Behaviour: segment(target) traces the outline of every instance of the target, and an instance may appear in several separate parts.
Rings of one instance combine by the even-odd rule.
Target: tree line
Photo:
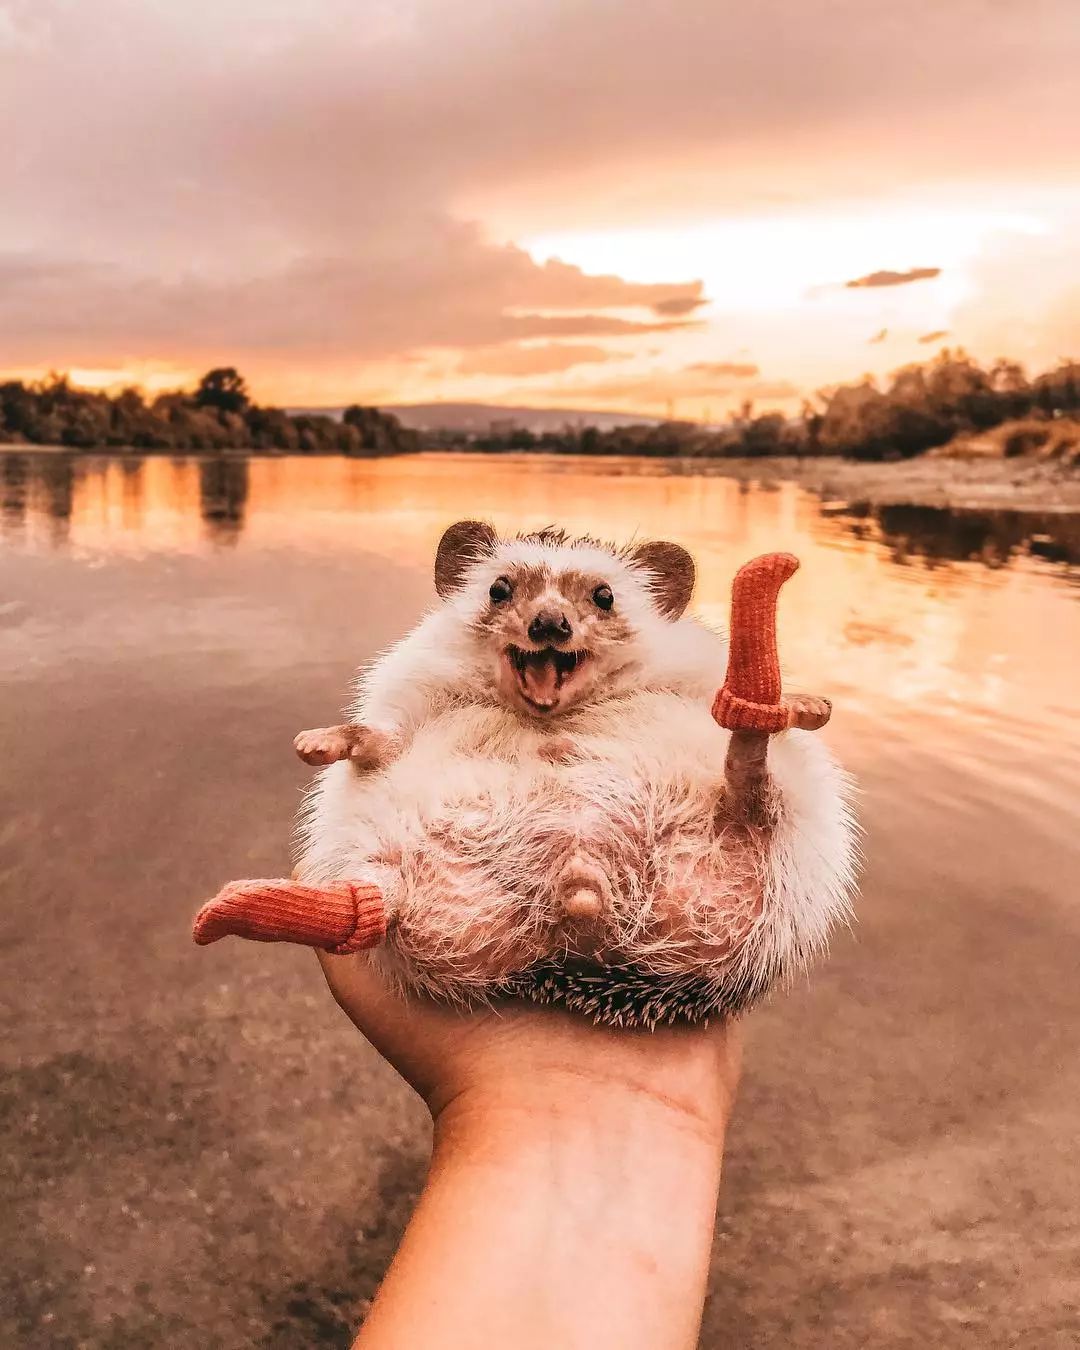
[[[777,455],[835,455],[870,460],[910,457],[947,443],[960,435],[985,431],[1019,419],[1042,420],[1080,412],[1080,363],[1068,361],[1030,380],[1019,363],[1001,360],[985,368],[962,351],[944,351],[929,363],[905,366],[881,385],[869,375],[858,382],[827,389],[805,403],[799,417],[789,417],[777,412],[756,413],[750,403],[719,429],[683,422],[623,426],[604,431],[589,425],[536,434],[523,427],[471,438],[472,447],[487,450],[542,450],[591,454],[697,455],[711,457]],[[445,445],[461,444],[462,437],[447,434],[440,438]]]
[[[0,442],[23,442],[84,448],[121,447],[150,450],[199,450],[242,449],[307,453],[390,453],[418,449],[418,438],[394,417],[371,407],[349,406],[340,419],[320,414],[290,414],[278,408],[258,406],[250,397],[244,378],[231,366],[208,371],[193,392],[173,391],[149,399],[136,387],[126,388],[114,396],[73,386],[66,376],[56,374],[38,383],[0,382]]]
[[[432,448],[469,448],[492,451],[539,450],[553,453],[730,456],[787,455],[837,455],[870,460],[911,457],[965,435],[1018,421],[1016,453],[1028,447],[1021,442],[1040,421],[1080,413],[1080,362],[1066,361],[1030,380],[1018,362],[1000,360],[985,368],[962,351],[943,350],[932,362],[902,367],[881,385],[871,377],[820,392],[795,418],[776,412],[756,413],[750,403],[719,429],[686,422],[635,424],[604,430],[585,424],[537,434],[525,428],[507,428],[480,435],[450,432],[425,433],[424,444]],[[113,396],[77,388],[59,374],[37,383],[0,383],[0,440],[88,448],[112,446],[152,450],[215,450],[228,448],[306,453],[392,453],[420,449],[421,438],[391,414],[355,404],[338,419],[324,414],[294,414],[253,403],[242,376],[231,366],[208,371],[193,392],[169,392],[150,399],[134,387]]]

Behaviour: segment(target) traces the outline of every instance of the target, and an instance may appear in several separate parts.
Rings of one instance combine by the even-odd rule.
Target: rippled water
[[[698,612],[723,623],[734,569],[757,552],[786,548],[804,564],[781,598],[780,641],[790,687],[830,695],[837,711],[825,735],[862,783],[867,860],[859,923],[808,987],[756,1015],[756,1041],[730,1186],[749,1263],[792,1242],[803,1254],[791,1297],[827,1278],[825,1250],[847,1252],[845,1270],[892,1255],[908,1269],[971,1267],[974,1325],[1031,1327],[1025,1297],[1050,1307],[1076,1264],[1037,1220],[1054,1206],[1075,1225],[1080,1198],[1058,1196],[1080,1104],[1075,1030],[1080,1014],[1080,532],[1073,518],[828,505],[796,487],[734,482],[717,466],[570,458],[433,456],[375,460],[102,456],[0,451],[0,943],[13,968],[0,997],[21,1065],[56,1054],[125,1065],[154,1082],[171,1065],[164,1096],[189,1082],[197,1059],[170,1060],[176,1037],[216,1035],[220,1063],[233,1063],[238,1026],[289,1065],[290,1042],[272,1012],[282,998],[310,1037],[329,1035],[277,953],[187,952],[187,926],[194,903],[226,877],[285,867],[289,823],[305,773],[288,751],[293,731],[334,717],[353,667],[409,627],[431,600],[430,569],[437,536],[452,519],[479,515],[510,531],[554,522],[605,537],[669,536],[699,559]],[[36,1191],[31,1228],[41,1269],[89,1262],[111,1211],[86,1180],[84,1225],[50,1220]],[[718,1315],[761,1337],[784,1335],[771,1322],[770,1271],[741,1272],[744,1292],[717,1296]],[[885,1270],[875,1294],[850,1293],[830,1343],[895,1345],[881,1316]],[[260,1100],[247,1059],[233,1065],[245,1092],[220,1083],[209,1096],[233,1124]],[[138,1104],[113,1129],[130,1140],[114,1165],[137,1176],[146,1124]],[[80,1174],[81,1146],[60,1113],[44,1155]],[[304,1059],[266,1110],[275,1114],[315,1070]],[[223,1344],[250,1341],[227,1320],[238,1290],[220,1292]],[[1015,1266],[1016,1249],[1039,1255],[1040,1286]],[[216,992],[236,969],[245,971],[241,1004]],[[944,1204],[949,1214],[929,1257],[925,1226]],[[762,1229],[772,1186],[779,1186],[777,1231]],[[120,1089],[98,1088],[91,1070],[84,1111]],[[216,1278],[216,1249],[204,1253],[203,1296]],[[263,1200],[238,1191],[235,1213],[254,1213]],[[186,1180],[177,1177],[172,1213],[185,1211]],[[160,1342],[166,1322],[148,1322],[142,1343]],[[938,1343],[930,1303],[920,1342]]]

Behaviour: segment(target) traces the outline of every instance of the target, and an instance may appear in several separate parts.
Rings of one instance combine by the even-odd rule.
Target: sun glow
[[[190,387],[202,372],[198,368],[163,365],[153,362],[133,361],[120,366],[98,367],[70,366],[62,371],[75,386],[113,395],[128,387],[137,387],[149,395],[154,395],[180,388]],[[3,372],[7,377],[34,381],[46,377],[47,372],[39,368]]]
[[[967,295],[970,282],[965,271],[995,234],[1045,232],[1043,221],[1030,214],[956,208],[926,208],[912,205],[892,209],[719,219],[686,226],[555,233],[524,239],[523,244],[540,262],[556,257],[591,271],[612,272],[634,281],[654,281],[677,272],[703,280],[714,311],[725,312],[765,312],[789,309],[810,298],[843,295],[844,282],[884,267],[900,270],[924,266],[940,267],[942,275],[934,280],[934,308],[941,318]],[[929,288],[924,284],[918,288],[923,299]]]

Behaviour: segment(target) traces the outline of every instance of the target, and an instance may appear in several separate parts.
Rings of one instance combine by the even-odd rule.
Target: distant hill
[[[658,425],[659,419],[618,412],[569,409],[542,409],[473,403],[437,402],[411,405],[380,405],[380,411],[394,415],[407,428],[423,431],[448,431],[484,434],[489,432],[494,424],[501,429],[509,424],[516,428],[525,428],[537,434],[547,431],[559,431],[568,426],[594,426],[602,430],[631,425]],[[293,415],[316,413],[340,418],[342,410],[338,408],[289,409]]]

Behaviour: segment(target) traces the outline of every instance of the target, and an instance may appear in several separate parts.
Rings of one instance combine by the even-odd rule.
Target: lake
[[[1080,1323],[1080,1054],[1080,574],[1077,520],[823,502],[794,485],[735,481],[718,464],[447,455],[384,459],[109,456],[0,451],[0,1002],[4,1024],[1,1343],[47,1346],[345,1346],[390,1257],[422,1180],[428,1144],[423,1111],[337,1013],[307,952],[231,943],[199,951],[189,942],[192,912],[226,878],[286,871],[292,817],[309,774],[290,751],[296,729],[335,720],[353,669],[414,623],[431,598],[431,561],[441,529],[460,516],[482,516],[508,532],[553,522],[606,537],[673,537],[694,551],[700,566],[696,611],[722,624],[736,566],[761,551],[790,549],[804,564],[781,598],[780,642],[790,688],[830,695],[837,711],[824,734],[860,782],[867,858],[857,922],[814,975],[750,1016],[745,1078],[728,1156],[702,1346],[1073,1346]]]

